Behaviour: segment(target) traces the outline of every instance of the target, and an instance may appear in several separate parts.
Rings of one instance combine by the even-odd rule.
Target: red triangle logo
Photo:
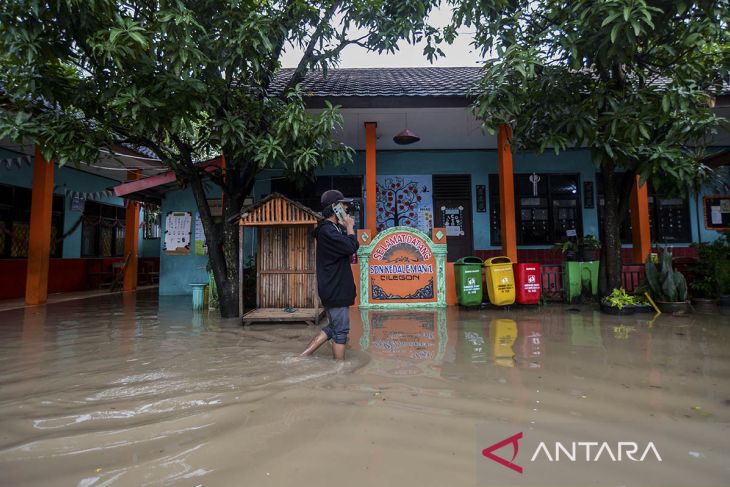
[[[518,453],[519,447],[518,441],[523,438],[523,433],[521,432],[512,436],[490,446],[481,451],[484,456],[496,462],[521,474],[523,473],[523,468],[513,463]],[[511,460],[506,460],[506,459],[496,455],[492,452],[499,449],[511,443],[513,447],[513,454]]]

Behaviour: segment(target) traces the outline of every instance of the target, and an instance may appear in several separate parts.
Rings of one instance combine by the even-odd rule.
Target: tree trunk
[[[238,226],[237,221],[235,217],[240,214],[240,206],[234,198],[224,199],[223,216],[223,236],[221,248],[223,259],[225,263],[225,279],[222,287],[218,286],[219,292],[219,303],[221,316],[226,319],[239,316],[239,280],[238,255],[240,248]],[[233,222],[229,221],[233,218]]]
[[[622,218],[621,211],[621,196],[622,192],[616,183],[615,165],[610,161],[606,161],[601,166],[601,171],[603,182],[603,195],[604,199],[603,214],[603,223],[601,227],[601,245],[599,279],[599,295],[604,296],[610,293],[612,289],[621,287],[622,262],[621,257],[622,244],[620,235]]]
[[[244,197],[250,193],[255,182],[256,164],[247,164],[241,176],[237,178],[237,170],[231,170],[229,174],[231,179],[228,185],[227,197],[224,197],[223,212],[223,221],[221,226],[216,225],[212,218],[207,200],[200,173],[195,172],[192,176],[188,175],[189,182],[199,210],[208,247],[208,258],[216,284],[219,300],[219,310],[222,318],[233,318],[239,316],[239,271],[238,266],[239,240],[238,224],[236,218],[240,212]]]

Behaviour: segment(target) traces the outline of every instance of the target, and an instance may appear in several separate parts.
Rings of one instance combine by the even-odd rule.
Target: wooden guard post
[[[315,256],[317,243],[310,233],[322,217],[318,213],[275,192],[261,201],[243,210],[240,220],[240,238],[239,261],[241,281],[239,305],[243,324],[258,322],[305,322],[316,325],[323,313],[317,293]],[[256,282],[256,309],[244,313],[243,267],[244,227],[253,227],[257,229]]]

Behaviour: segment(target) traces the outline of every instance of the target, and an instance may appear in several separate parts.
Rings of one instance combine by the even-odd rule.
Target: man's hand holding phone
[[[342,203],[337,203],[339,204],[333,206],[333,210],[336,217],[340,224],[346,228],[348,234],[354,234],[354,221],[352,217],[348,214],[346,208]]]
[[[355,223],[353,218],[348,214],[346,214],[343,221],[343,225],[345,226],[348,236],[350,234],[354,234],[354,227]]]

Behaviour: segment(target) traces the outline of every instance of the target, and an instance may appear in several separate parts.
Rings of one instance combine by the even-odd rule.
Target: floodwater
[[[620,478],[623,466],[609,470],[596,466],[589,483],[577,475],[591,472],[592,465],[562,464],[563,485],[730,486],[730,316],[713,315],[612,317],[583,306],[580,312],[559,304],[531,310],[352,311],[351,347],[345,363],[333,363],[327,343],[313,359],[293,360],[317,330],[303,326],[239,326],[237,322],[191,312],[189,298],[162,298],[145,291],[137,295],[101,297],[0,313],[0,486],[200,485],[225,486],[455,486],[488,485],[512,471],[480,455],[481,450],[506,437],[500,431],[537,432],[540,428],[610,436],[618,431],[631,432],[632,441],[655,442],[664,459],[644,462],[634,478]],[[549,485],[549,480],[531,476],[530,456],[523,451],[514,461],[525,469],[514,485]],[[509,445],[501,457],[512,459]]]

